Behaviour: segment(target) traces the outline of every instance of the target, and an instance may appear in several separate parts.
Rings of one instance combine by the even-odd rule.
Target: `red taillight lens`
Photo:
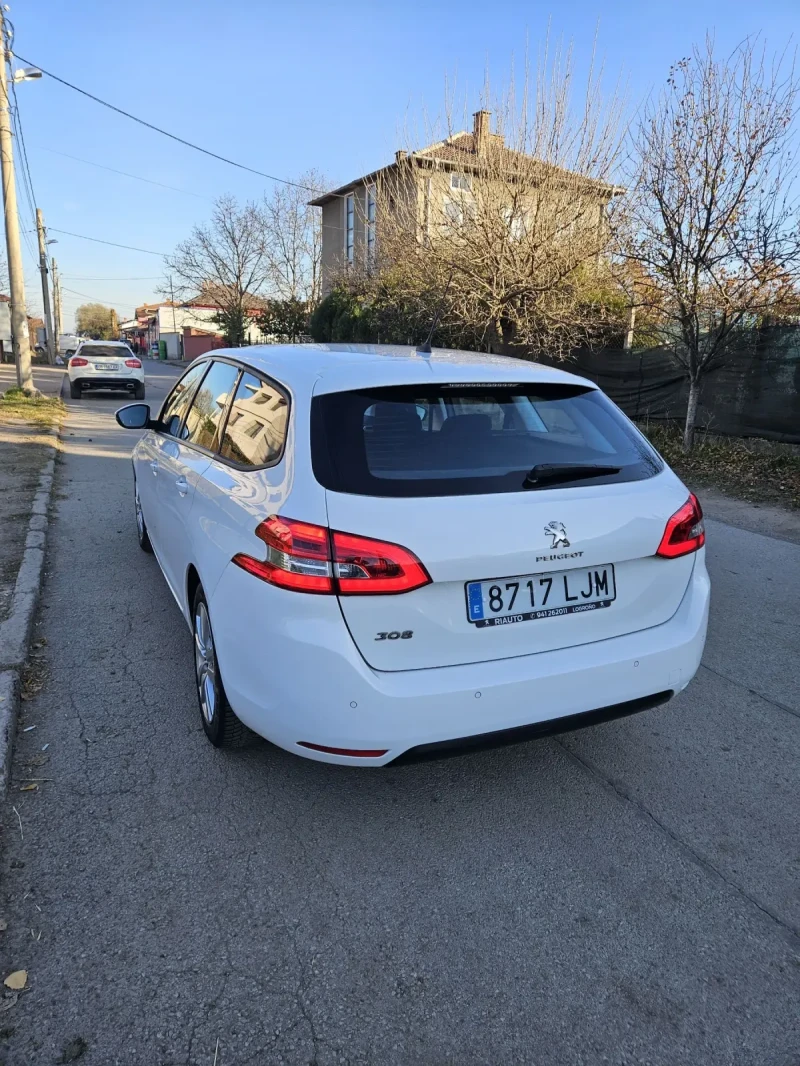
[[[267,557],[264,562],[244,554],[235,555],[233,562],[259,578],[277,586],[298,591],[317,593],[333,593],[332,568],[329,556],[329,536],[327,528],[273,516],[258,526],[255,533],[267,546]]]
[[[135,358],[125,360],[125,366],[132,368],[138,369],[142,367],[141,361]]]
[[[690,494],[689,499],[669,520],[656,554],[668,558],[674,558],[694,552],[705,544],[705,535],[702,508],[695,494]]]
[[[69,362],[69,367],[77,367],[88,366],[89,364],[87,359],[80,357],[72,357]]]
[[[407,592],[431,583],[431,579],[423,565],[413,553],[398,545],[342,532],[334,531],[332,535],[334,567],[338,585],[338,591],[342,594],[382,594]]]
[[[235,556],[233,562],[250,573],[272,584],[291,590],[317,593],[362,594],[393,594],[407,592],[430,583],[431,579],[421,562],[414,554],[399,545],[341,532],[331,532],[327,528],[273,515],[259,526],[255,533],[267,546],[267,558],[263,561],[242,553]]]

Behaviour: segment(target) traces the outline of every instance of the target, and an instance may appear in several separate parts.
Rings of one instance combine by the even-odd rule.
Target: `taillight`
[[[84,358],[80,357],[72,357],[69,362],[69,367],[75,367],[88,366],[89,364],[88,360]]]
[[[412,552],[398,545],[342,532],[334,531],[332,535],[334,564],[339,593],[344,594],[382,594],[407,592],[431,583],[431,579],[421,562]]]
[[[691,553],[702,547],[705,542],[705,535],[702,508],[695,494],[690,494],[689,500],[670,518],[656,553],[659,557],[674,558]]]
[[[323,594],[395,594],[410,591],[430,583],[431,579],[423,565],[413,553],[398,545],[276,516],[272,516],[257,527],[256,534],[267,545],[267,557],[263,561],[243,553],[235,555],[233,562],[255,576],[272,584],[288,589]]]
[[[135,358],[125,360],[125,366],[132,368],[138,369],[142,367],[141,361]]]
[[[264,562],[245,554],[237,554],[232,561],[258,578],[287,589],[316,593],[333,593],[332,568],[329,553],[329,534],[327,528],[283,518],[272,516],[257,527],[255,534],[267,545],[267,556]]]

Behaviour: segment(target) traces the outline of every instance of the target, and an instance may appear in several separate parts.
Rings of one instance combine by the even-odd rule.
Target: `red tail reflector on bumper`
[[[690,494],[689,499],[669,520],[656,553],[656,555],[667,558],[676,558],[696,551],[705,544],[705,534],[702,508],[695,494]]]
[[[411,551],[398,545],[281,517],[272,516],[256,528],[255,534],[267,545],[267,558],[263,561],[243,553],[237,554],[231,561],[255,576],[270,583],[289,590],[328,594],[358,595],[369,594],[395,594],[411,591],[430,583],[431,579],[422,563]]]
[[[362,758],[379,758],[386,754],[389,749],[348,749],[324,746],[308,742],[300,741],[297,745],[313,750],[329,754]]]

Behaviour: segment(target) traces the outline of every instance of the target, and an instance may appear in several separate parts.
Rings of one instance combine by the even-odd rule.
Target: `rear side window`
[[[161,412],[160,419],[165,431],[173,436],[177,435],[183,417],[194,394],[195,389],[208,368],[208,363],[204,362],[190,369],[177,384],[165,402]]]
[[[229,414],[220,448],[220,456],[241,465],[255,467],[265,466],[277,461],[282,454],[287,431],[288,401],[285,395],[274,385],[248,372],[244,372],[238,386]]]
[[[420,497],[526,491],[532,486],[525,480],[537,465],[614,468],[590,479],[562,476],[557,485],[602,484],[636,481],[652,477],[664,467],[659,456],[604,394],[577,384],[542,384],[483,386],[462,385],[408,386],[321,395],[312,402],[312,456],[316,480],[331,490],[362,495]]]
[[[236,385],[239,369],[235,366],[228,363],[214,361],[195,394],[180,434],[181,439],[209,450],[215,449],[224,415]]]

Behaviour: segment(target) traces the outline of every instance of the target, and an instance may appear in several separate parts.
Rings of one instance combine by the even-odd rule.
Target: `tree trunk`
[[[683,439],[683,450],[688,453],[692,448],[694,441],[694,434],[697,411],[701,388],[699,379],[690,379],[689,391],[686,416]]]

